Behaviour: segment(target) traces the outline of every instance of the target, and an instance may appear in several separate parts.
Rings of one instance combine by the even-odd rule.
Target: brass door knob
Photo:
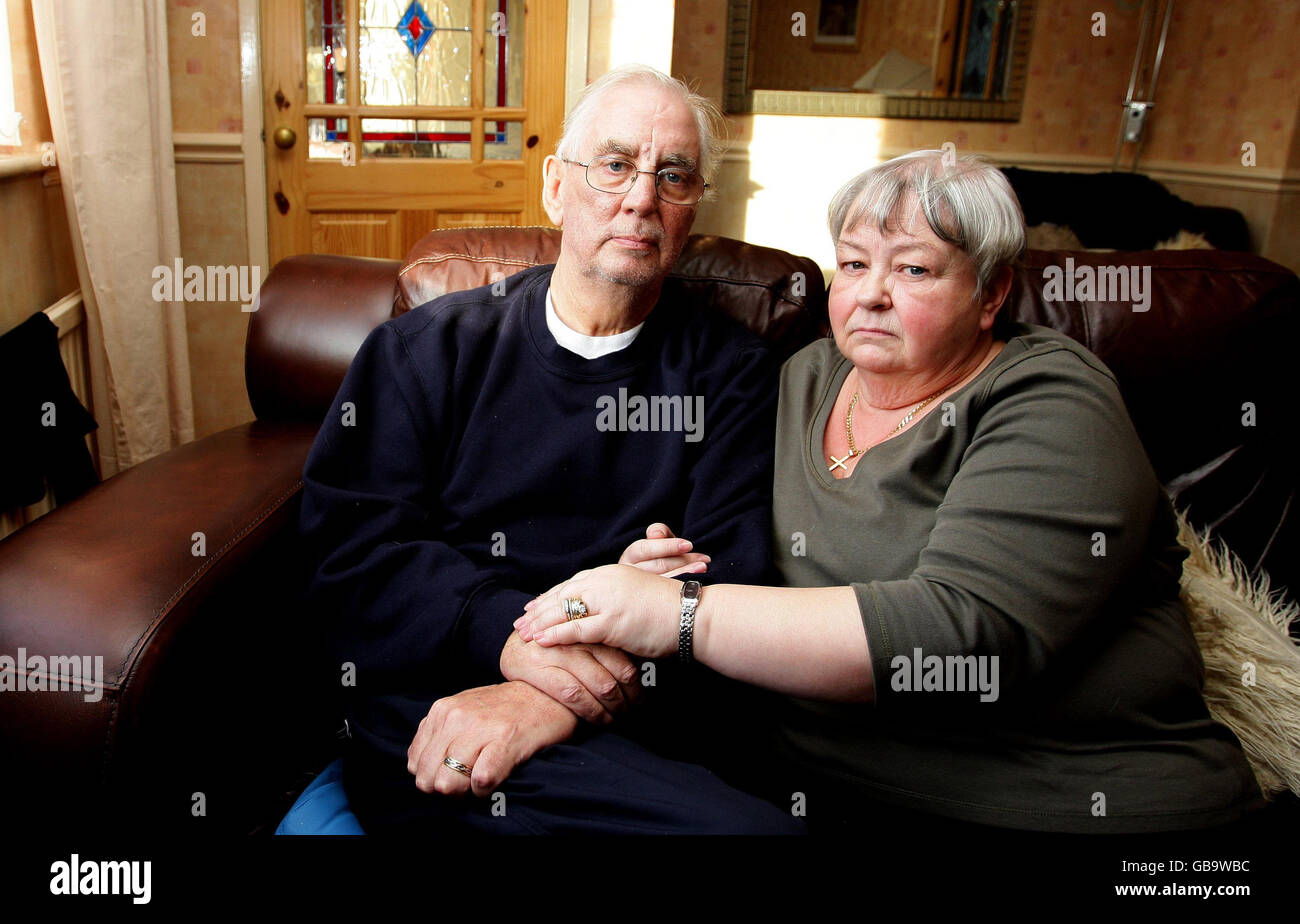
[[[276,146],[282,149],[287,149],[292,148],[296,141],[296,134],[291,128],[281,126],[275,129],[273,133],[273,139]]]

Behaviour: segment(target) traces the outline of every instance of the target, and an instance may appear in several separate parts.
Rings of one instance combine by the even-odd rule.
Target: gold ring
[[[452,770],[466,776],[471,776],[472,767],[469,766],[449,756],[443,759],[443,764]]]
[[[588,613],[586,606],[579,598],[565,598],[563,605],[566,621],[570,621],[586,617]]]

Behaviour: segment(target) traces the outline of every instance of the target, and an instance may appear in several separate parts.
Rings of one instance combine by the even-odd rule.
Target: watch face
[[[681,595],[683,600],[698,600],[701,593],[701,584],[697,581],[688,581],[683,584]]]

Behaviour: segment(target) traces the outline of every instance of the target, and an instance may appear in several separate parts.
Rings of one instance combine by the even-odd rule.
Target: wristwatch
[[[693,663],[693,638],[696,610],[702,595],[702,586],[698,581],[688,580],[683,583],[680,596],[681,605],[679,629],[679,659],[684,663]]]

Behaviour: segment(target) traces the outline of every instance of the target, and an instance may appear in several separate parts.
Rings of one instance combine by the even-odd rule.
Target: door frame
[[[265,121],[263,109],[260,0],[239,0],[240,73],[242,113],[242,144],[249,265],[261,266],[263,280],[269,271],[269,201],[267,195],[263,133]],[[588,39],[590,0],[568,0],[565,63],[566,113],[587,82]]]

